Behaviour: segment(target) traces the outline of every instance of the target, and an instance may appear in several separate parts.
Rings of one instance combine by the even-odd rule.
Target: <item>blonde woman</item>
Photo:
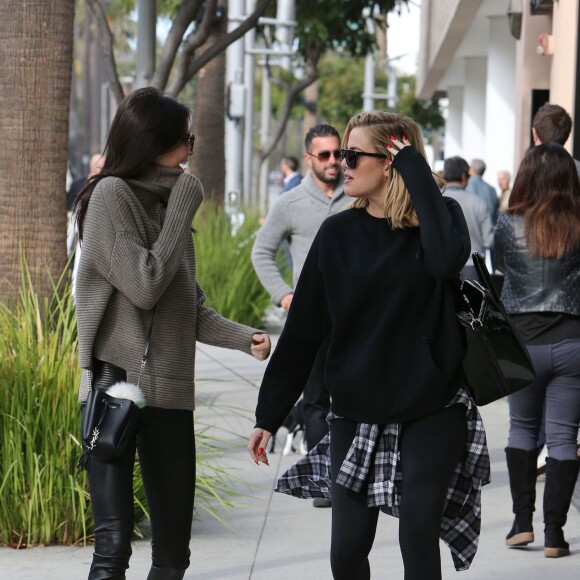
[[[373,545],[379,510],[400,518],[399,539],[407,580],[441,579],[439,537],[449,544],[457,570],[468,568],[475,553],[479,531],[480,491],[489,478],[489,462],[482,423],[472,400],[465,390],[461,363],[464,353],[464,339],[455,317],[455,281],[470,252],[469,234],[461,209],[454,200],[443,197],[425,159],[419,127],[409,117],[385,112],[365,112],[352,117],[346,129],[341,152],[346,194],[355,199],[352,208],[327,219],[320,228],[304,266],[283,333],[263,379],[256,412],[256,423],[248,447],[253,461],[268,464],[264,449],[300,394],[319,346],[329,340],[325,380],[332,397],[329,435],[278,481],[277,490],[300,497],[332,498],[332,531],[331,564],[334,579],[370,579],[368,555]]]

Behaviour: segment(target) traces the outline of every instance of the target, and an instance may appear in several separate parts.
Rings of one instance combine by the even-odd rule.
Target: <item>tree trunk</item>
[[[49,274],[58,280],[66,261],[66,194],[65,190],[73,40],[74,0],[3,0],[0,4],[0,53],[4,57],[0,71],[0,133],[4,138],[0,153],[0,301],[8,301],[16,297],[20,284],[20,250],[26,259],[39,294],[50,295]]]
[[[202,68],[196,75],[194,121],[194,132],[196,136],[196,144],[194,154],[191,161],[193,173],[202,181],[207,198],[211,197],[221,202],[224,200],[225,178],[224,134],[225,130],[224,118],[225,102],[225,87],[226,53],[223,51]],[[208,50],[214,43],[227,33],[227,17],[213,25],[210,37],[204,46],[204,50]],[[217,5],[227,7],[227,0],[220,0]]]
[[[303,128],[304,136],[308,131],[308,130],[319,123],[318,100],[318,83],[316,80],[304,90],[304,96],[305,106]]]

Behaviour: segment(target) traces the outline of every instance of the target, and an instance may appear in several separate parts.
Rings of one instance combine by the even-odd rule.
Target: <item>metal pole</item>
[[[397,105],[398,100],[397,91],[397,74],[394,66],[389,61],[388,66],[388,85],[387,92],[388,98],[387,103],[389,108],[394,109]]]
[[[363,111],[370,111],[374,109],[374,99],[373,95],[375,92],[375,58],[374,49],[371,49],[367,54],[365,58],[364,73],[363,104]],[[371,18],[366,18],[367,31],[373,36],[375,35],[375,24]]]
[[[242,191],[243,184],[242,175],[244,117],[245,113],[244,62],[244,42],[243,38],[233,43],[228,47],[226,55],[226,80],[228,92],[228,108],[225,121],[225,200],[237,199],[238,205],[244,195]],[[239,19],[244,13],[244,0],[229,0],[228,11],[228,32],[237,28]],[[225,210],[228,211],[228,203]]]
[[[375,91],[375,58],[374,53],[370,52],[365,56],[364,77],[363,102],[363,111],[369,111],[374,110],[374,99],[373,95]]]
[[[268,141],[269,133],[269,126],[271,111],[271,84],[269,76],[268,65],[263,66],[262,85],[262,100],[260,138],[260,143],[263,149]],[[268,166],[269,168],[268,158],[265,158],[260,167],[259,202],[259,208],[261,215],[266,215],[269,203],[268,196]]]
[[[388,52],[389,48],[387,44],[386,64],[387,64],[388,83],[387,90],[387,106],[392,109],[396,108],[398,100],[397,91],[397,73],[393,64],[394,61],[404,57],[406,55],[399,55],[395,57],[389,58]],[[387,15],[387,28],[388,26],[389,15]]]
[[[149,86],[155,70],[156,27],[156,0],[138,0],[138,15],[137,36],[136,59],[136,77],[135,88]]]
[[[255,68],[255,56],[249,52],[254,47],[255,41],[255,29],[253,28],[245,34],[244,81],[246,96],[244,125],[243,164],[243,191],[244,201],[247,206],[254,206],[257,197],[252,186],[253,180],[253,153],[254,155],[253,143],[254,96]],[[251,14],[255,9],[256,0],[246,0],[246,14]]]
[[[281,46],[280,47],[282,53],[290,53],[293,41],[293,27],[286,24],[279,24],[276,28],[276,37]],[[295,13],[295,4],[294,0],[278,0],[277,5],[277,13],[276,20],[282,23],[290,22],[294,21]],[[283,69],[288,70],[291,68],[291,59],[289,55],[281,57],[280,65]]]

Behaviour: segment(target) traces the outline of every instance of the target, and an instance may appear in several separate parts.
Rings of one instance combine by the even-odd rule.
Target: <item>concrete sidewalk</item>
[[[322,580],[331,578],[329,556],[331,509],[313,509],[312,502],[272,493],[273,484],[279,475],[297,459],[297,455],[270,455],[270,467],[254,465],[245,449],[252,422],[259,384],[266,365],[240,353],[199,345],[197,364],[197,390],[199,399],[214,406],[200,406],[195,422],[215,426],[213,431],[227,442],[228,448],[219,460],[219,465],[228,468],[235,479],[233,487],[244,495],[233,510],[218,512],[230,525],[225,526],[203,510],[197,510],[193,526],[191,566],[185,576],[186,580]],[[536,542],[526,549],[508,549],[504,547],[504,538],[512,523],[511,505],[504,454],[507,429],[507,403],[500,401],[482,409],[492,461],[492,484],[484,488],[482,531],[479,550],[471,569],[456,576],[448,548],[442,543],[443,577],[479,580],[556,580],[580,579],[580,514],[572,507],[565,532],[572,549],[570,558],[544,559],[541,501],[544,482],[538,482],[538,510],[535,515]],[[0,580],[79,580],[87,577],[93,548],[63,547],[48,547],[18,551],[0,547]],[[394,580],[404,578],[397,538],[397,520],[382,514],[371,558],[373,578]],[[127,580],[145,580],[150,564],[149,541],[135,541]]]

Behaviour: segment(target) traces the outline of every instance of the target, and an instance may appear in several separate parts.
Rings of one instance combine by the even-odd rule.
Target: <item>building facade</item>
[[[575,120],[572,134],[565,147],[574,155],[580,157],[580,92],[578,88],[579,46],[579,0],[421,0],[421,40],[417,81],[418,98],[446,97],[448,102],[445,137],[445,157],[460,155],[466,159],[483,158],[489,167],[484,178],[495,186],[497,171],[505,169],[514,174],[522,157],[531,144],[531,121],[537,109],[546,102],[562,105]]]

